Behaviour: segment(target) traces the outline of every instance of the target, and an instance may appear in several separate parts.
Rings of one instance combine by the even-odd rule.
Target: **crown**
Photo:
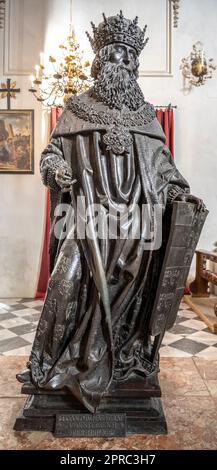
[[[96,27],[92,21],[91,24],[93,31],[93,39],[88,32],[86,32],[94,52],[95,53],[103,47],[107,45],[111,44],[115,42],[120,42],[130,46],[134,48],[139,55],[147,43],[150,38],[145,38],[147,24],[142,31],[138,26],[138,19],[137,15],[133,21],[128,19],[124,18],[122,10],[120,10],[120,13],[115,16],[110,17],[106,18],[105,14],[103,12],[103,22]]]

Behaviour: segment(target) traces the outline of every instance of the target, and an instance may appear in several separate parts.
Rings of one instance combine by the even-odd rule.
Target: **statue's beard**
[[[103,64],[94,83],[93,92],[97,99],[108,105],[111,108],[121,109],[125,106],[132,110],[136,110],[144,104],[144,96],[137,82],[135,74],[122,65],[113,64],[106,62],[108,63]]]

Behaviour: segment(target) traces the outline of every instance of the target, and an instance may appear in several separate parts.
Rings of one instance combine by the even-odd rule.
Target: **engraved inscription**
[[[99,414],[89,415],[85,413],[81,414],[77,414],[59,415],[61,414],[56,415],[55,435],[58,436],[85,437],[103,437],[122,436],[126,435],[126,414]]]
[[[173,269],[167,268],[164,275],[163,282],[163,288],[174,289],[176,286],[180,275],[181,269],[177,268]]]
[[[166,314],[171,307],[174,299],[174,294],[173,292],[171,293],[161,293],[159,299],[158,305],[157,308],[158,311],[162,311],[162,309],[165,313]]]

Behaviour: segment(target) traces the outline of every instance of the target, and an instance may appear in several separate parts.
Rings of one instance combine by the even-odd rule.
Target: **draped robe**
[[[57,390],[66,387],[89,411],[94,412],[113,380],[124,380],[132,373],[138,372],[147,375],[142,358],[149,356],[149,340],[148,321],[162,262],[158,250],[145,250],[142,237],[133,240],[126,238],[110,239],[108,236],[101,240],[97,235],[90,238],[69,237],[58,241],[54,234],[55,224],[59,218],[54,216],[57,203],[63,202],[72,204],[78,221],[82,216],[76,206],[77,196],[83,196],[86,206],[94,203],[101,204],[105,214],[110,207],[115,211],[121,210],[122,204],[128,207],[145,204],[160,204],[164,211],[167,203],[171,203],[179,193],[189,192],[189,186],[177,169],[165,144],[165,136],[156,118],[141,126],[132,126],[128,129],[134,141],[121,155],[107,149],[103,139],[108,126],[99,122],[94,123],[84,119],[68,108],[62,114],[52,135],[51,141],[43,153],[41,161],[41,171],[43,182],[51,188],[52,216],[53,220],[50,251],[52,270],[44,306],[36,334],[29,363],[33,382],[39,387],[49,390]],[[55,181],[55,172],[57,168],[71,168],[73,177],[77,180],[73,187],[71,196],[67,194],[63,195]],[[95,102],[86,93],[86,100],[98,109],[111,112],[106,106]],[[90,214],[90,230],[95,233],[95,227]]]

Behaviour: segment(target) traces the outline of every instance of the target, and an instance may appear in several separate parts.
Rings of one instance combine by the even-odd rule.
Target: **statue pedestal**
[[[167,426],[160,398],[161,392],[157,377],[157,374],[148,379],[139,376],[135,376],[123,382],[113,382],[107,394],[101,401],[96,413],[93,414],[87,411],[69,392],[65,391],[48,392],[37,389],[30,384],[23,385],[22,389],[22,393],[29,395],[21,415],[17,417],[14,428],[17,431],[40,431],[53,432],[56,437],[117,437],[135,434],[167,434]]]

